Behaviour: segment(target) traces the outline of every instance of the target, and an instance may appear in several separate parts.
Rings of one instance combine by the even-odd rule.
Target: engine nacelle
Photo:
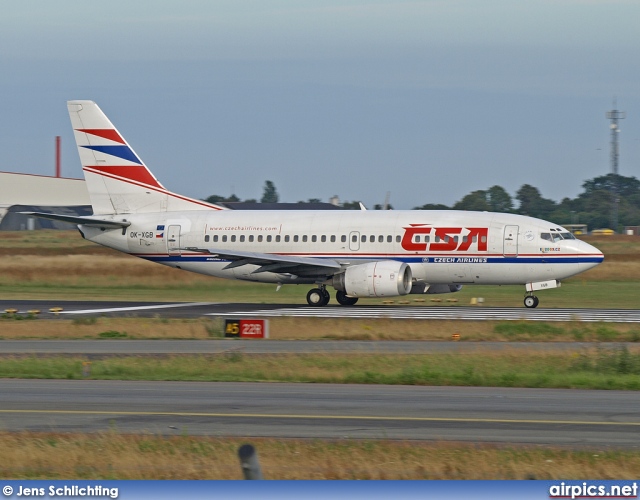
[[[334,276],[332,283],[333,287],[351,297],[383,297],[405,295],[411,291],[412,283],[412,273],[410,267],[405,263],[394,261],[377,261],[348,267],[345,272]]]

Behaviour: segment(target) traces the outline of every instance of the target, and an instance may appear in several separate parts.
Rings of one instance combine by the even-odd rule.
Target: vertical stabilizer
[[[92,101],[68,101],[68,108],[82,166],[93,208],[94,214],[118,214],[159,212],[185,210],[200,210],[221,209],[221,207],[175,194],[165,189],[155,177],[97,105]]]

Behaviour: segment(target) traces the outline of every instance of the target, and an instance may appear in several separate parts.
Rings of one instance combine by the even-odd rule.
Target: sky
[[[502,185],[513,197],[523,184],[530,184],[555,201],[579,195],[583,181],[609,173],[610,129],[604,113],[616,106],[627,114],[620,124],[620,175],[640,177],[640,2],[636,0],[435,0],[413,1],[371,0],[167,0],[90,2],[73,0],[31,0],[27,2],[3,2],[0,11],[0,170],[53,176],[55,136],[62,136],[62,174],[67,177],[83,177],[65,105],[67,100],[94,99],[166,188],[196,198],[218,195],[260,199],[266,179],[273,181],[283,202],[339,196],[341,200],[358,200],[371,207],[388,199],[395,209],[409,209],[429,203],[452,205],[472,191]]]

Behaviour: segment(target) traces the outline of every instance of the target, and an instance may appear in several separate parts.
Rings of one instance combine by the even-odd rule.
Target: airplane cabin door
[[[507,225],[504,229],[503,254],[506,257],[516,257],[518,254],[518,232],[519,226],[511,225]]]
[[[168,227],[166,240],[167,244],[167,251],[169,256],[177,255],[181,255],[180,244],[180,233],[181,225],[169,225]]]

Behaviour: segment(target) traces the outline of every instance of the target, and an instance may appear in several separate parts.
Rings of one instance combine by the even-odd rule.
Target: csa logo
[[[424,224],[410,224],[409,228],[404,226],[405,232],[401,242],[401,247],[408,251],[431,251],[435,252],[452,251],[468,251],[473,243],[477,245],[477,251],[487,251],[488,228],[434,227]],[[430,242],[422,241],[423,242],[414,241],[415,235],[433,235],[437,241]]]

